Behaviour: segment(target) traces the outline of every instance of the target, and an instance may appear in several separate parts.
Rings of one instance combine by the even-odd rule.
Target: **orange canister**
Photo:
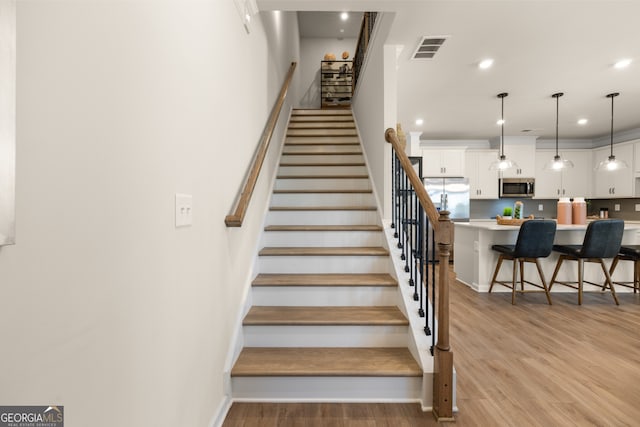
[[[569,197],[565,198],[560,198],[557,204],[557,224],[572,224],[572,207]]]
[[[586,203],[583,197],[574,197],[572,204],[572,224],[586,224],[586,220],[587,210]]]

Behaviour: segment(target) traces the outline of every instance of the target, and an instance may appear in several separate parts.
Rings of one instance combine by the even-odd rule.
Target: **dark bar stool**
[[[619,253],[624,229],[624,221],[615,219],[593,221],[587,227],[582,245],[554,245],[553,250],[561,254],[558,260],[549,288],[551,289],[555,283],[570,287],[578,290],[578,304],[582,305],[583,283],[601,286],[595,283],[584,280],[584,262],[599,263],[605,276],[604,290],[609,286],[615,303],[619,304],[609,272],[606,268],[603,260],[607,258],[613,258]],[[562,264],[565,260],[578,261],[578,281],[567,282],[557,281],[556,278]]]
[[[621,247],[619,252],[613,261],[609,273],[612,277],[619,260],[623,260],[634,261],[634,277],[633,282],[624,282],[612,281],[613,284],[633,288],[635,293],[640,292],[640,245],[626,245]]]
[[[524,293],[529,292],[545,292],[549,304],[552,304],[548,288],[539,262],[539,258],[547,257],[551,254],[556,228],[556,222],[549,220],[529,220],[522,224],[518,234],[517,240],[515,245],[493,245],[492,249],[500,253],[499,257],[491,282],[489,292],[491,292],[496,283],[512,289],[512,304],[515,304],[515,296],[516,292]],[[524,280],[524,262],[528,262],[535,263],[542,283],[541,285]],[[509,260],[513,261],[513,265],[512,278],[511,282],[501,281],[497,280],[498,274],[504,260]],[[516,289],[517,266],[520,265],[520,290]],[[524,290],[524,283],[532,285],[543,290]]]

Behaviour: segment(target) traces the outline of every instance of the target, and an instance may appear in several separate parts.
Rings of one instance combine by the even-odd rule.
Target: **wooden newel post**
[[[453,241],[453,224],[450,219],[448,211],[440,211],[440,216],[438,222],[439,227],[435,234],[439,252],[439,275],[437,296],[438,302],[438,326],[437,341],[434,351],[433,412],[435,418],[439,421],[453,421],[453,354],[450,349],[449,330],[449,263],[450,253]]]

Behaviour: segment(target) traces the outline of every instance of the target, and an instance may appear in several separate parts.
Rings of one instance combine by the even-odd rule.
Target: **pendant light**
[[[501,99],[501,118],[500,122],[501,126],[500,153],[499,158],[495,161],[490,164],[489,170],[494,170],[503,171],[512,168],[516,168],[518,167],[516,163],[510,160],[508,160],[504,154],[504,98],[509,94],[505,92],[497,95],[497,97]]]
[[[611,99],[611,119],[610,142],[610,156],[606,159],[602,161],[597,165],[596,170],[615,171],[615,170],[624,169],[628,167],[627,163],[623,160],[617,160],[613,153],[613,136],[614,126],[613,122],[614,116],[614,98],[620,94],[616,92],[617,93],[611,93],[605,96]]]
[[[559,117],[559,98],[565,94],[561,93],[563,92],[553,93],[552,97],[556,99],[556,122],[555,145],[555,156],[550,161],[545,164],[544,169],[555,171],[561,171],[561,170],[574,167],[573,163],[569,160],[561,158],[558,151],[558,139]]]

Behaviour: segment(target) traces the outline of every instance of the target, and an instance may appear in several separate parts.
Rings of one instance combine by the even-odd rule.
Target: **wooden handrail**
[[[449,211],[438,211],[435,207],[409,159],[401,146],[394,129],[390,128],[385,131],[385,140],[392,144],[393,149],[413,189],[433,228],[436,232],[435,239],[438,246],[438,252],[439,256],[437,302],[438,331],[437,340],[434,350],[433,401],[433,415],[439,421],[453,421],[453,354],[450,348],[449,323],[449,261],[453,244],[453,224],[449,217]]]
[[[439,224],[439,215],[438,211],[428,195],[423,183],[412,166],[408,157],[400,145],[396,132],[393,128],[388,128],[385,133],[385,138],[392,146],[408,178],[416,193],[418,199],[428,217],[430,222],[435,230],[437,231]]]
[[[232,213],[225,217],[225,223],[227,227],[241,227],[258,178],[259,174],[267,152],[289,87],[297,64],[296,62],[292,62],[275,104],[271,112],[264,130],[260,139],[259,145],[245,181]]]

